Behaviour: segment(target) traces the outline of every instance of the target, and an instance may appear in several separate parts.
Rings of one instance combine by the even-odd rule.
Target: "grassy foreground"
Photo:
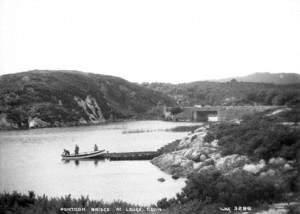
[[[115,201],[111,203],[107,203],[101,200],[92,200],[87,197],[82,197],[78,199],[72,198],[71,195],[66,196],[62,197],[58,197],[50,198],[44,195],[42,196],[36,196],[33,191],[29,191],[28,194],[22,194],[17,192],[9,193],[0,193],[0,214],[9,214],[13,213],[26,214],[35,214],[74,213],[103,213],[112,214],[116,213],[120,214],[124,213],[128,214],[135,213],[165,213],[161,209],[154,207],[156,206],[146,207],[131,204],[121,201]]]

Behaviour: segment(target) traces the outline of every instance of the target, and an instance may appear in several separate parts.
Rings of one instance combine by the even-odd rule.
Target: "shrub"
[[[299,214],[300,212],[300,205],[299,204],[297,205],[292,205],[288,206],[288,210],[287,214]]]
[[[299,129],[282,125],[274,119],[260,116],[246,117],[239,125],[228,123],[218,124],[212,127],[205,138],[204,140],[211,141],[215,139],[219,139],[219,145],[222,146],[222,152],[224,155],[235,154],[247,155],[254,159],[263,159],[267,160],[272,157],[283,157],[287,159],[295,159],[296,153],[300,148],[300,133]]]
[[[286,191],[283,186],[277,185],[274,178],[268,177],[261,178],[242,170],[234,172],[228,175],[224,175],[220,171],[215,170],[204,173],[194,174],[189,177],[181,194],[177,194],[176,198],[169,200],[164,199],[158,202],[157,207],[166,208],[181,205],[190,206],[193,212],[200,211],[207,205],[217,204],[233,208],[235,206],[252,206],[279,201],[285,197]],[[195,206],[195,203],[202,205],[200,206]]]
[[[129,212],[125,211],[125,208],[132,207],[139,207],[137,206],[120,201],[115,201],[111,203],[106,203],[101,200],[97,201],[91,200],[87,197],[82,197],[78,199],[75,199],[68,195],[64,197],[56,198],[49,198],[45,196],[35,196],[34,192],[29,192],[28,195],[15,192],[11,193],[0,193],[0,213],[16,213],[29,214],[52,213],[69,213],[66,211],[61,211],[60,208],[86,208],[86,213],[95,213],[88,207],[103,207],[108,208],[111,210],[105,213],[136,213],[134,212]],[[115,212],[116,208],[121,208],[124,212]]]

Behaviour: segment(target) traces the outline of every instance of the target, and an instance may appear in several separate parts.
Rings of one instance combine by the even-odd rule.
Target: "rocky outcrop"
[[[151,160],[151,162],[162,170],[177,177],[185,177],[192,173],[201,173],[208,170],[218,170],[225,174],[230,174],[238,170],[243,170],[256,175],[263,176],[271,176],[278,175],[284,172],[293,170],[295,163],[290,161],[289,162],[283,158],[279,157],[270,159],[269,161],[261,160],[257,162],[250,161],[246,155],[233,154],[225,156],[221,156],[221,149],[218,145],[217,139],[209,143],[204,141],[208,126],[203,126],[180,140],[174,151],[165,153]]]
[[[215,165],[216,169],[221,170],[219,171],[226,172],[224,173],[237,169],[235,168],[240,168],[246,166],[244,165],[250,162],[248,158],[249,157],[247,157],[243,155],[233,154],[234,155],[230,155],[223,157],[222,157],[216,160]]]
[[[189,134],[186,138],[181,139],[176,149],[176,151],[168,153],[165,153],[155,158],[151,162],[157,166],[164,171],[172,175],[184,177],[193,172],[211,169],[212,167],[215,168],[215,164],[221,157],[217,141],[214,141],[210,143],[204,141],[208,126],[203,126],[198,129],[194,132]]]
[[[95,98],[94,98],[90,95],[88,95],[85,100],[83,100],[80,98],[75,96],[74,99],[77,103],[79,107],[80,106],[89,119],[90,122],[95,123],[105,122],[106,121],[100,108]],[[81,120],[82,123],[85,123],[85,121]]]
[[[28,127],[31,128],[44,128],[49,126],[50,124],[44,121],[37,117],[31,118],[31,116],[28,120]]]
[[[253,163],[244,165],[243,169],[246,171],[250,172],[251,173],[256,174],[262,171],[266,166],[266,164],[264,160],[260,160],[259,163],[255,163],[257,164]]]
[[[162,170],[170,174],[175,175],[182,177],[186,176],[193,171],[193,161],[188,159],[183,155],[183,151],[177,151],[179,152],[174,152],[162,155],[158,157],[153,159],[151,162]]]

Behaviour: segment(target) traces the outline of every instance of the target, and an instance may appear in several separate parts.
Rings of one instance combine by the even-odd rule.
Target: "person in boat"
[[[96,143],[94,146],[94,151],[98,151],[98,147]]]
[[[65,156],[70,155],[70,152],[68,150],[64,149],[64,152],[63,152]]]
[[[76,156],[79,152],[79,147],[76,143],[75,148],[75,154]]]

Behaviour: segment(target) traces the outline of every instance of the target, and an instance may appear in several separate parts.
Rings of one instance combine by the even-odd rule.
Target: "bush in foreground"
[[[253,159],[258,160],[263,159],[268,160],[273,157],[282,157],[289,160],[295,160],[297,153],[300,149],[300,130],[295,127],[290,127],[282,124],[274,119],[257,115],[258,116],[247,117],[239,124],[223,123],[212,127],[205,138],[206,141],[211,141],[215,139],[219,139],[219,144],[222,148],[223,155],[237,154],[246,155]]]
[[[163,208],[170,208],[184,205],[185,209],[190,211],[184,213],[198,212],[203,211],[204,208],[209,209],[205,206],[209,205],[212,206],[217,204],[220,206],[218,207],[225,206],[233,208],[235,206],[257,206],[266,203],[271,203],[283,200],[285,198],[287,191],[284,187],[276,184],[276,180],[272,177],[267,177],[261,178],[242,170],[237,171],[227,175],[222,174],[220,171],[215,170],[204,173],[196,174],[189,177],[184,188],[182,193],[178,194],[175,198],[169,200],[165,199],[160,200],[157,204],[158,207]]]
[[[127,202],[117,201],[110,203],[103,202],[102,200],[97,201],[91,200],[87,197],[82,197],[78,199],[73,198],[69,195],[64,197],[56,198],[49,198],[45,195],[41,196],[36,196],[31,190],[28,195],[15,192],[11,193],[0,193],[0,214],[9,214],[13,213],[26,214],[39,214],[43,213],[47,214],[62,213],[100,213],[102,212],[93,212],[90,208],[108,208],[110,211],[102,213],[105,213],[111,214],[116,213],[120,214],[124,213],[129,214],[134,212],[126,211],[126,209],[131,208],[143,208],[143,207],[126,203]],[[82,212],[68,211],[61,209],[63,208],[86,208],[86,211]],[[115,212],[117,208],[121,208],[122,211]],[[142,214],[147,212],[138,212]]]

